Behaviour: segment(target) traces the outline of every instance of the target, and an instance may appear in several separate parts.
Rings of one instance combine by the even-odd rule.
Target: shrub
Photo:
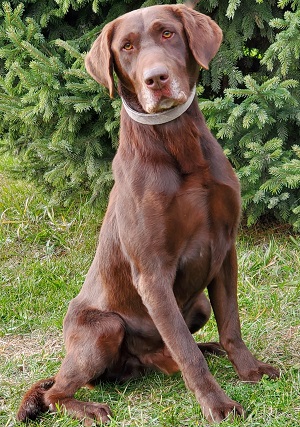
[[[105,23],[132,9],[159,3],[172,3],[172,1],[160,1],[66,0],[27,0],[22,3],[14,0],[2,3],[0,17],[0,79],[1,149],[12,152],[19,160],[19,171],[38,182],[51,193],[53,202],[69,202],[80,195],[105,203],[112,183],[110,164],[117,144],[120,103],[118,99],[111,101],[106,91],[87,75],[83,63],[85,53]],[[218,137],[241,180],[244,210],[249,226],[267,213],[300,229],[299,175],[299,83],[300,9],[298,0],[257,0],[253,2],[237,0],[201,0],[197,9],[208,14],[218,22],[224,33],[224,41],[209,70],[201,72],[201,96],[200,105],[212,130]]]

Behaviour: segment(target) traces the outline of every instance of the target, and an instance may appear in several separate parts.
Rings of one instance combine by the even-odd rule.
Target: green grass
[[[0,426],[6,427],[15,425],[15,414],[23,393],[33,381],[53,375],[59,367],[64,354],[62,342],[62,321],[70,299],[79,291],[94,254],[102,213],[84,203],[65,208],[48,208],[46,197],[30,184],[10,178],[6,170],[12,160],[4,156],[0,160],[0,382]],[[226,358],[213,357],[208,361],[211,371],[228,395],[242,404],[247,412],[247,420],[223,421],[222,426],[269,427],[300,427],[300,236],[290,234],[287,229],[279,229],[271,231],[242,230],[238,241],[239,271],[239,301],[243,336],[251,351],[264,360],[275,364],[281,369],[282,375],[278,381],[262,380],[259,384],[251,385],[238,380],[230,363]],[[124,385],[103,385],[93,390],[82,389],[77,393],[80,399],[108,402],[113,411],[112,427],[131,426],[144,427],[207,426],[193,395],[187,391],[180,375],[168,377],[158,373],[154,373],[143,379],[132,381]],[[80,426],[80,423],[61,414],[47,414],[27,426],[64,427]],[[204,341],[217,339],[216,322],[212,319],[197,338]]]

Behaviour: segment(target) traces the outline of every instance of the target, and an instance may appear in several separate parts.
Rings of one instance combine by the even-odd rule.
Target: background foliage
[[[1,149],[14,154],[19,160],[19,171],[38,182],[51,193],[53,202],[68,202],[82,194],[105,203],[112,180],[109,166],[117,144],[120,103],[118,99],[111,102],[106,91],[90,78],[84,70],[83,59],[91,44],[105,23],[132,9],[159,3],[175,3],[170,1],[56,0],[25,0],[21,1],[2,2],[0,14],[0,120]],[[244,0],[201,0],[197,9],[213,17],[223,29],[224,41],[209,70],[200,72],[200,105],[212,130],[218,138],[241,180],[245,216],[250,226],[263,216],[273,216],[300,229],[300,155],[299,138],[300,134],[299,91],[300,13],[299,0],[258,0],[251,2]]]

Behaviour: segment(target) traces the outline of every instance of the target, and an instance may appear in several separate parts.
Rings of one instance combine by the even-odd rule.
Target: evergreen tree
[[[174,1],[163,1],[63,0],[13,0],[2,3],[0,14],[0,113],[1,148],[19,156],[22,173],[37,181],[51,192],[53,201],[62,201],[66,203],[81,194],[105,203],[112,181],[110,166],[118,138],[120,99],[110,100],[107,91],[89,77],[84,68],[83,57],[105,23],[135,8]],[[200,105],[212,130],[219,139],[241,180],[244,211],[250,225],[263,215],[270,214],[300,230],[300,205],[299,90],[300,9],[298,0],[258,0],[251,2],[244,0],[203,0],[197,6],[198,10],[211,16],[223,29],[224,41],[209,70],[201,72],[199,89]]]
[[[34,179],[51,191],[53,201],[63,201],[67,203],[79,194],[86,193],[95,199],[100,194],[100,200],[105,203],[112,179],[110,165],[117,139],[119,102],[115,101],[112,106],[106,90],[90,78],[84,68],[84,55],[106,21],[112,19],[134,7],[132,2],[115,4],[111,2],[66,0],[57,2],[31,1],[26,3],[14,2],[4,2],[2,6],[0,34],[0,57],[2,61],[0,104],[0,110],[2,117],[0,128],[2,149],[18,154],[21,161],[21,169],[29,178]]]
[[[300,14],[299,1],[282,0],[278,3],[277,10],[272,12],[275,17],[265,24],[257,26],[256,31],[260,30],[263,37],[268,39],[269,43],[261,43],[261,37],[248,33],[250,39],[244,38],[243,46],[244,52],[243,61],[246,66],[241,68],[243,72],[242,83],[229,82],[231,87],[225,89],[223,95],[213,100],[203,100],[200,105],[207,118],[209,125],[222,144],[229,158],[235,167],[241,182],[244,210],[249,225],[253,224],[263,215],[272,215],[282,221],[292,224],[295,229],[300,229],[300,150],[299,142],[300,132],[300,116],[299,109],[300,89],[299,84]],[[251,22],[253,16],[245,8],[243,21],[237,19],[240,26],[244,22],[245,28],[254,28]],[[242,2],[229,2],[227,13],[234,22],[238,10],[234,10],[233,6],[240,6],[242,11]],[[261,7],[271,13],[272,2],[262,2]],[[223,51],[231,43],[225,40]],[[221,61],[225,54],[220,50]],[[255,8],[255,3],[246,6]],[[259,22],[265,21],[259,17]],[[219,61],[218,56],[215,61]]]

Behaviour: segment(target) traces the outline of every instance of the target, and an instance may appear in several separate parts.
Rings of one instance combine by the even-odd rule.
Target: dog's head
[[[199,65],[206,69],[218,50],[222,39],[222,32],[218,25],[207,16],[197,12],[183,5],[164,5],[140,9],[121,16],[105,26],[86,57],[85,63],[87,71],[97,81],[108,88],[112,98],[114,91],[113,71],[115,71],[122,86],[136,95],[143,109],[148,113],[153,113],[174,107],[186,101],[192,88],[197,80]]]

